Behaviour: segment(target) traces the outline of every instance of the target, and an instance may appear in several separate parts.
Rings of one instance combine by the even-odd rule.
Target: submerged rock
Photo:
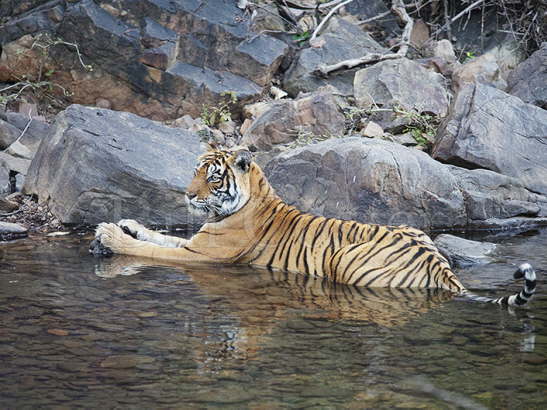
[[[441,234],[435,238],[434,243],[444,256],[448,256],[453,267],[465,267],[478,264],[483,264],[493,262],[493,258],[489,256],[496,248],[495,244],[487,242],[479,242],[461,238],[450,234]]]
[[[471,169],[483,168],[516,178],[529,190],[545,195],[547,194],[547,111],[530,104],[526,104],[519,99],[488,85],[478,83],[465,86],[457,95],[448,117],[438,130],[432,156],[441,161]]]
[[[31,165],[24,187],[24,193],[36,195],[62,223],[83,223],[94,224],[104,221],[117,221],[123,218],[139,219],[151,224],[185,224],[190,222],[184,198],[184,191],[191,178],[196,159],[200,151],[198,136],[187,131],[166,127],[156,122],[139,117],[133,114],[74,105],[58,115],[46,142],[41,145]]]

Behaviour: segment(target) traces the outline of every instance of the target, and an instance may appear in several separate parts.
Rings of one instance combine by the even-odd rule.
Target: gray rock
[[[536,105],[547,110],[547,42],[544,42],[539,50],[534,53],[526,60],[517,66],[509,75],[508,80],[508,93],[520,98],[522,100],[527,103]]]
[[[23,191],[28,194],[36,194],[41,202],[45,202],[53,214],[63,223],[86,223],[93,224],[104,221],[116,221],[122,218],[133,218],[146,223],[167,225],[188,223],[193,221],[188,215],[184,197],[185,188],[192,178],[192,170],[200,150],[198,136],[186,131],[167,127],[132,114],[101,109],[73,105],[58,115],[47,140],[42,143],[31,165]]]
[[[456,179],[458,185],[464,196],[469,226],[483,225],[484,220],[495,218],[501,220],[514,217],[542,217],[547,216],[547,196],[537,194],[526,189],[518,179],[507,176],[483,169],[471,170],[450,166],[449,169]]]
[[[432,151],[432,156],[439,160],[467,168],[485,168],[499,173],[517,178],[528,189],[543,195],[547,194],[547,111],[530,104],[523,103],[520,99],[507,94],[493,87],[478,83],[478,84],[465,86],[458,94],[447,118],[438,130],[436,141]]]
[[[0,119],[0,151],[5,149],[15,141],[17,140],[21,133],[21,130],[9,123]]]
[[[30,160],[28,159],[15,157],[5,152],[0,152],[0,167],[3,167],[9,171],[14,171],[23,175],[26,175],[30,165]]]
[[[257,118],[245,132],[241,143],[262,150],[270,150],[273,145],[285,143],[293,141],[301,135],[320,136],[340,136],[344,133],[345,125],[345,118],[337,102],[336,97],[329,93],[317,92],[302,97],[294,101],[287,99],[276,101]]]
[[[493,258],[489,256],[496,248],[495,244],[487,242],[479,242],[465,239],[449,234],[441,234],[435,238],[434,243],[444,256],[448,256],[453,267],[466,267],[478,264],[483,264],[493,262]]]
[[[30,149],[33,154],[36,152],[42,140],[49,132],[49,124],[34,117],[29,125],[29,116],[15,112],[7,112],[6,115],[7,122],[19,129],[19,135],[26,129],[25,133],[20,140],[20,142]]]
[[[344,70],[339,73],[333,73],[326,79],[320,78],[312,73],[322,64],[333,64],[347,59],[360,57],[365,54],[371,52],[387,54],[388,50],[380,46],[369,34],[364,32],[359,26],[350,23],[340,18],[332,18],[322,35],[317,38],[325,41],[324,45],[319,48],[309,47],[300,52],[285,75],[283,89],[294,97],[300,92],[311,92],[322,86],[329,84],[334,86],[345,95],[353,95],[353,79],[356,70]]]
[[[12,223],[6,222],[0,222],[0,241],[4,241],[16,239],[28,236],[28,229],[20,225]]]
[[[394,60],[386,60],[360,70],[355,74],[354,85],[354,93],[357,104],[362,107],[367,109],[377,105],[384,108],[393,108],[398,106],[406,110],[422,113],[431,113],[441,117],[447,114],[449,106],[447,93],[442,76],[438,74],[425,69],[419,64],[405,58]]]
[[[270,181],[281,197],[305,211],[326,216],[365,222],[397,225],[402,223],[422,228],[432,228],[465,226],[467,222],[463,197],[458,187],[456,179],[445,166],[432,159],[425,153],[383,140],[350,137],[341,139],[331,139],[318,144],[292,150],[281,154],[268,163],[265,169]]]

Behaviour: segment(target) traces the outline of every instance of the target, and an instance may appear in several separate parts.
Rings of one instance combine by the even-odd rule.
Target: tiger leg
[[[143,225],[132,219],[122,219],[117,224],[123,231],[138,240],[153,243],[165,247],[178,248],[183,247],[188,243],[187,239],[180,238],[162,234],[158,232],[148,229]]]
[[[336,282],[366,287],[430,288],[441,288],[457,292],[464,290],[463,286],[452,272],[447,262],[432,245],[406,238],[400,234],[397,233],[380,241],[363,242],[346,246],[335,252],[330,259],[327,275],[330,279]]]
[[[100,223],[96,230],[95,241],[111,253],[125,255],[138,256],[184,262],[210,262],[212,259],[205,254],[185,247],[179,248],[165,247],[149,242],[141,241],[123,232],[121,228],[117,225],[112,223]]]

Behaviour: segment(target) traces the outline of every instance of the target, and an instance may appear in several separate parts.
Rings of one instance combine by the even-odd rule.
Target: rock
[[[22,175],[26,175],[31,162],[29,159],[19,158],[11,155],[5,152],[0,152],[0,167],[4,167],[6,169],[10,171],[14,171]]]
[[[0,241],[4,241],[16,239],[28,236],[28,229],[20,225],[12,223],[6,222],[0,222]]]
[[[425,57],[436,57],[441,58],[449,62],[453,63],[457,61],[457,58],[453,47],[451,42],[447,39],[443,39],[438,41],[432,40],[428,41],[423,47]]]
[[[449,234],[441,234],[435,238],[434,243],[444,256],[448,256],[452,266],[459,268],[480,264],[490,263],[494,261],[494,259],[488,256],[497,248],[495,244],[487,242],[479,242],[465,239]]]
[[[452,76],[453,82],[453,89],[457,91],[467,84],[478,82],[491,85],[502,90],[506,88],[507,84],[501,75],[501,71],[499,66],[492,55],[484,55],[472,59],[468,62],[455,68]]]
[[[384,136],[384,131],[382,127],[376,123],[372,121],[369,121],[366,125],[361,131],[361,134],[366,137],[376,138],[380,138]]]
[[[112,108],[136,113],[160,120],[177,118],[186,113],[196,116],[202,104],[217,104],[222,98],[222,93],[230,91],[236,94],[241,105],[259,96],[277,70],[289,48],[284,42],[264,33],[253,32],[246,12],[237,8],[235,2],[227,0],[212,0],[198,4],[192,1],[156,1],[138,5],[132,0],[99,3],[92,0],[83,0],[74,2],[49,2],[29,12],[33,24],[24,24],[23,17],[11,19],[0,28],[0,43],[4,47],[0,64],[0,81],[13,81],[21,71],[35,79],[42,68],[52,72],[51,81],[62,85],[73,93],[72,102],[93,105],[99,99],[109,100]],[[60,38],[69,43],[77,44],[85,68],[80,61],[74,47],[63,45],[50,46],[44,58],[37,47],[32,47],[42,29],[53,39]]]
[[[30,121],[28,115],[26,115],[14,112],[7,112],[6,117],[8,122],[19,130],[18,136],[22,134],[25,129],[27,129],[19,141],[26,146],[30,150],[33,156],[35,154],[42,140],[49,132],[49,124],[42,120],[33,117]]]
[[[468,216],[468,225],[478,227],[482,225],[484,220],[495,218],[502,220],[514,217],[543,217],[547,216],[547,196],[537,194],[526,189],[518,179],[499,174],[492,171],[481,169],[471,170],[450,166],[449,170],[456,179],[457,183],[465,198],[466,211]]]
[[[544,195],[547,194],[547,112],[533,105],[526,104],[519,99],[490,86],[478,83],[463,88],[456,97],[449,115],[438,130],[432,156],[441,161],[467,168],[483,168],[517,178],[527,189]]]
[[[228,120],[230,121],[225,121],[221,122],[218,126],[218,129],[223,133],[227,135],[234,134],[236,129],[236,125],[234,121]]]
[[[407,132],[407,133],[392,135],[389,136],[389,139],[397,143],[401,144],[405,146],[416,146],[417,142],[412,133],[413,132]]]
[[[3,198],[0,197],[0,213],[10,213],[18,209],[19,208],[19,204],[10,200]],[[1,189],[0,193],[2,193]]]
[[[296,100],[285,99],[273,102],[269,108],[260,115],[246,131],[240,143],[262,150],[270,150],[273,145],[291,142],[298,138],[300,134],[309,134],[317,136],[338,136],[343,134],[345,127],[345,118],[338,104],[336,97],[329,93],[317,92],[302,97]]]
[[[21,132],[18,128],[7,122],[0,119],[0,151],[4,150],[16,140],[20,136]]]
[[[449,105],[447,91],[445,90],[443,76],[427,70],[417,63],[405,58],[394,60],[386,60],[369,67],[360,70],[355,74],[354,87],[355,98],[358,106],[368,109],[378,106],[382,108],[398,108],[419,113],[430,113],[442,117],[447,114]],[[399,128],[410,123],[410,118],[389,112],[381,112],[373,118],[387,131],[400,132]]]
[[[518,65],[508,76],[508,87],[507,92],[519,98],[527,103],[536,105],[547,110],[547,42],[544,42],[539,50],[534,53],[526,60]]]
[[[429,27],[422,19],[418,19],[414,21],[410,37],[410,42],[413,46],[417,48],[421,48],[429,39]]]
[[[112,105],[110,101],[106,99],[102,98],[98,98],[95,102],[95,106],[98,108],[109,109],[111,109]]]
[[[25,182],[24,193],[36,195],[62,223],[81,223],[94,224],[104,221],[114,222],[124,218],[136,219],[148,224],[170,225],[191,223],[192,219],[188,215],[184,197],[184,189],[191,180],[196,158],[200,152],[198,136],[186,131],[168,127],[132,114],[82,106],[72,105],[57,116],[47,140],[40,147],[33,161]]]
[[[14,141],[5,151],[6,153],[18,158],[26,159],[30,160],[33,158],[33,154],[29,149],[29,148],[24,145],[20,142],[18,141]]]
[[[333,17],[318,39],[324,39],[324,44],[321,48],[310,47],[303,50],[295,58],[291,66],[284,76],[283,89],[294,97],[300,92],[311,92],[324,85],[331,84],[337,88],[345,95],[353,95],[353,80],[356,69],[330,74],[328,79],[319,78],[312,73],[322,64],[328,65],[352,58],[357,58],[371,52],[386,54],[388,50],[382,47],[358,26],[350,23],[341,18]]]
[[[344,6],[343,10],[347,13],[358,18],[359,21],[366,20],[384,13],[388,12],[389,10],[384,1],[380,0],[355,0]],[[383,37],[398,37],[401,32],[397,19],[393,13],[389,13],[385,17],[372,21],[370,25],[379,28],[383,35]]]
[[[463,196],[459,189],[456,179],[445,166],[432,159],[425,153],[383,140],[349,137],[340,139],[331,139],[317,144],[291,150],[281,154],[270,161],[265,170],[271,183],[282,198],[303,210],[316,214],[364,222],[397,225],[402,223],[421,228],[435,228],[465,226],[467,221]]]

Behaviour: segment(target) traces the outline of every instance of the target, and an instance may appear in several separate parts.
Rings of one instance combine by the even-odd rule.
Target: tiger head
[[[252,159],[251,154],[247,149],[221,149],[211,145],[209,150],[198,159],[198,164],[194,171],[194,176],[186,192],[186,199],[191,211],[201,214],[206,214],[211,218],[228,216],[240,210],[247,202],[250,196],[250,171]]]

